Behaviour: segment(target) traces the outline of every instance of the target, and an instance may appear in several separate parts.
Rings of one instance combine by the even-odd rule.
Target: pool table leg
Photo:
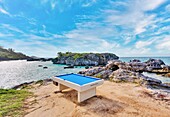
[[[92,88],[88,90],[82,92],[78,92],[78,101],[79,103],[83,101],[96,95],[96,87]]]
[[[58,86],[59,87],[59,91],[63,91],[62,90],[68,89],[68,87],[59,83]]]

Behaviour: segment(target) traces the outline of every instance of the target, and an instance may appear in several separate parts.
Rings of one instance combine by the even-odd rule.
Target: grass
[[[100,74],[98,74],[94,77],[101,78],[102,80],[102,75]]]
[[[5,89],[0,89],[0,117],[8,116],[13,117],[18,117],[23,115],[23,109],[24,101],[27,97],[32,95],[33,94],[29,92],[23,89],[23,90],[6,89]]]

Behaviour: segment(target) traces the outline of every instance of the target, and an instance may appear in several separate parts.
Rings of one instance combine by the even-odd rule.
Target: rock
[[[26,82],[15,86],[10,89],[22,89],[20,88],[25,87],[35,82],[33,81],[29,82]]]
[[[109,77],[112,81],[119,82],[138,82],[139,83],[141,79],[139,77],[139,73],[137,73],[127,70],[121,69],[119,69],[113,72],[112,73]]]
[[[104,67],[95,67],[81,71],[78,73],[83,74],[88,76],[92,76],[105,79],[108,79],[112,81],[119,82],[126,82],[137,83],[141,85],[145,86],[148,88],[156,89],[154,88],[161,89],[170,90],[170,86],[166,84],[163,84],[160,80],[146,76],[144,76],[141,72],[145,71],[149,72],[151,71],[148,71],[147,67],[151,65],[152,66],[152,64],[156,66],[153,66],[155,68],[159,66],[160,68],[160,66],[162,67],[161,71],[164,67],[164,70],[169,70],[169,66],[165,66],[163,61],[159,60],[151,59],[146,62],[143,63],[137,60],[133,60],[133,61],[126,63],[128,62],[123,62],[119,60],[114,60],[108,61],[108,64]],[[170,75],[170,73],[169,73],[165,75]],[[154,72],[153,69],[152,72]]]
[[[75,53],[67,52],[65,53],[58,53],[58,57],[57,58],[52,60],[53,63],[56,64],[66,64],[66,65],[70,64],[76,66],[91,66],[106,65],[108,61],[112,60],[116,60],[120,58],[114,54],[110,53]]]
[[[141,62],[141,61],[137,59],[132,59],[134,60],[130,60],[130,62]]]
[[[114,71],[118,69],[119,69],[118,65],[114,64],[117,62],[121,62],[119,60],[115,61],[117,60],[113,61],[109,61],[107,65],[106,66],[106,70],[110,70]]]
[[[151,71],[157,69],[162,69],[162,67],[161,66],[166,64],[161,60],[160,59],[156,60],[158,59],[149,59],[149,60],[145,62],[147,66],[147,71]]]
[[[162,69],[162,71],[166,72],[170,72],[170,66],[166,65],[161,65]]]
[[[153,78],[145,76],[144,75],[143,80],[146,81],[145,85],[147,85],[154,86],[152,85],[158,86],[163,83],[159,80],[154,78]]]
[[[88,76],[92,76],[100,72],[105,70],[104,67],[95,67],[81,71],[79,71],[79,74],[83,74]]]
[[[74,60],[72,57],[68,57],[65,61],[66,66],[67,65],[69,65],[73,66]]]
[[[129,66],[131,66],[131,71],[140,72],[146,71],[146,64],[145,63],[137,62],[131,62],[130,61]]]
[[[142,70],[142,72],[146,70],[146,63],[136,62],[128,62],[130,63],[123,62],[119,60],[115,60],[113,61],[109,61],[107,65],[106,64],[106,69],[111,69],[111,67],[113,71],[118,69],[119,68],[123,69],[137,72],[141,72]]]
[[[165,77],[170,77],[170,73],[166,73],[168,74],[165,74]]]
[[[85,69],[89,69],[89,66],[85,66]]]
[[[105,70],[103,71],[102,71],[94,75],[94,77],[105,79],[109,79],[109,77],[112,72],[112,70]]]

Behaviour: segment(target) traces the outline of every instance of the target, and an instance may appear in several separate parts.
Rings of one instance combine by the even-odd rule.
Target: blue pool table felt
[[[60,75],[55,77],[71,82],[72,82],[79,85],[84,85],[88,83],[94,82],[98,80],[102,80],[101,79],[89,77],[90,76],[84,76],[77,74],[66,74],[64,75]]]

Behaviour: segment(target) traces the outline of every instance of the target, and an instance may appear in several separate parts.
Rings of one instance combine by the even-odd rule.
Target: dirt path
[[[97,90],[97,96],[90,99],[80,104],[76,104],[77,96],[77,92],[73,90],[69,89],[70,90],[65,90],[63,93],[57,92],[58,89],[59,88],[51,83],[37,87],[37,86],[31,90],[37,96],[34,98],[28,99],[26,102],[26,113],[27,111],[26,117],[104,117],[102,116],[109,117],[113,117],[111,116],[118,117],[169,117],[170,115],[170,105],[162,101],[156,100],[149,96],[148,92],[149,91],[144,88],[136,85],[137,84],[121,83],[115,83],[107,81],[105,81],[103,85],[98,87]]]

